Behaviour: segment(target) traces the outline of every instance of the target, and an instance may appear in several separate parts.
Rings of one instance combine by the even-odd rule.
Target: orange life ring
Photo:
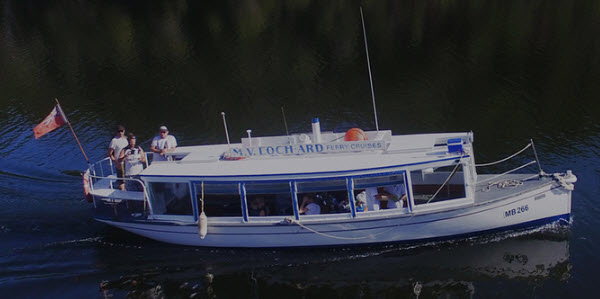
[[[344,137],[345,142],[346,141],[361,141],[368,140],[366,133],[361,129],[357,128],[350,128],[346,133]]]

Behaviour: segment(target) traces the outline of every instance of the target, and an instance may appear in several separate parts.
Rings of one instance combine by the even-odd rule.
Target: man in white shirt
[[[166,126],[161,126],[159,129],[159,136],[154,137],[151,144],[151,150],[154,154],[153,155],[153,161],[166,161],[168,160],[165,154],[169,153],[174,151],[177,145],[176,140],[174,136],[168,134],[168,130]]]
[[[109,145],[108,151],[108,155],[115,166],[118,178],[123,178],[124,176],[123,169],[121,164],[118,160],[122,149],[128,146],[128,142],[125,136],[125,129],[123,125],[118,125],[116,129],[116,135],[111,141]],[[125,190],[124,180],[118,180],[119,187],[121,190]]]
[[[301,214],[308,215],[317,215],[321,213],[321,209],[319,205],[314,202],[314,196],[310,194],[305,194],[303,197],[302,203],[299,209],[299,213]]]

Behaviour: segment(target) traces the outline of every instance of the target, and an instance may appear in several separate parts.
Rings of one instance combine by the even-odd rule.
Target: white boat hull
[[[208,231],[205,239],[201,237],[197,223],[181,224],[148,220],[128,222],[122,222],[103,219],[97,219],[108,224],[154,240],[181,245],[212,247],[301,247],[354,245],[399,242],[419,242],[440,239],[450,239],[497,231],[535,226],[560,220],[569,222],[571,206],[571,192],[556,183],[549,183],[503,199],[491,200],[484,203],[472,203],[457,209],[439,211],[425,210],[420,211],[417,206],[413,214],[403,213],[380,215],[362,215],[358,213],[356,218],[332,220],[328,219],[302,219],[298,222],[284,223],[283,219],[276,222],[252,222],[242,223],[222,222],[208,215]]]

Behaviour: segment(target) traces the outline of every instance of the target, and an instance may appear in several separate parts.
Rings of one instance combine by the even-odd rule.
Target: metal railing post
[[[540,175],[544,173],[541,167],[541,164],[540,164],[536,149],[535,150],[535,146],[534,143],[532,139],[530,139],[530,144],[531,142],[532,147],[535,157],[538,167],[540,171]]]

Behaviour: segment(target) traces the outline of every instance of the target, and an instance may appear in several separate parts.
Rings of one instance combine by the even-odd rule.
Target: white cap
[[[159,131],[168,131],[168,130],[166,126],[161,126],[159,129]]]

